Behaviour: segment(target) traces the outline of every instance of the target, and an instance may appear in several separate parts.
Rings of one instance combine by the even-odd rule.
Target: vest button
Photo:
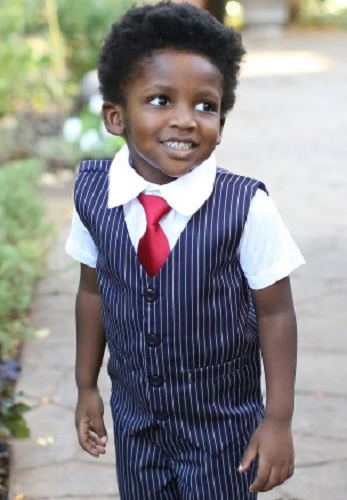
[[[161,342],[159,336],[155,334],[147,334],[145,339],[146,343],[149,347],[157,347],[159,346]]]
[[[148,379],[150,385],[155,388],[159,388],[159,387],[163,386],[164,382],[164,378],[162,376],[156,375],[151,375],[153,376],[149,376]]]
[[[167,412],[164,410],[155,410],[153,414],[156,419],[161,421],[165,421],[168,420],[169,416]]]
[[[155,290],[151,288],[149,288],[145,290],[143,295],[146,302],[150,302],[150,303],[155,301],[157,297]]]

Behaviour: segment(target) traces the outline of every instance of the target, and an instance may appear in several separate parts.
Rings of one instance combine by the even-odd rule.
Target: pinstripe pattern
[[[76,183],[75,204],[82,221],[88,229],[99,250],[97,273],[102,298],[104,319],[110,355],[108,371],[112,381],[111,409],[118,425],[128,434],[156,425],[212,456],[216,456],[231,446],[236,449],[245,444],[249,436],[264,416],[260,390],[260,358],[255,316],[249,290],[237,257],[237,251],[252,197],[258,188],[265,189],[260,182],[218,169],[213,193],[197,213],[192,216],[165,264],[154,278],[148,277],[138,260],[127,231],[122,207],[107,209],[109,161],[88,161],[82,163]],[[236,495],[228,498],[242,499],[252,497]]]
[[[119,479],[118,484],[122,500],[205,500],[255,500],[257,495],[249,492],[249,486],[254,479],[256,471],[256,464],[244,475],[240,475],[237,471],[244,448],[241,443],[236,443],[218,455],[212,455],[163,429],[157,427],[138,432],[135,436],[130,437],[119,429],[115,431],[116,439],[116,457],[119,471],[118,475]]]

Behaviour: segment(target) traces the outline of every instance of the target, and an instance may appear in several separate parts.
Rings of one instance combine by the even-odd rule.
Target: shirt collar
[[[171,207],[181,214],[187,216],[193,215],[203,204],[208,199],[212,192],[214,184],[216,172],[216,159],[214,153],[200,165],[190,172],[170,183],[162,185],[153,185],[140,176],[129,164],[129,151],[125,144],[114,158],[110,167],[109,176],[108,208],[120,206],[132,200],[149,187],[155,187],[158,191],[160,196],[164,198]]]

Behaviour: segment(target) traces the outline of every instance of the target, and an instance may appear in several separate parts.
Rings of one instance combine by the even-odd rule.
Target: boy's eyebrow
[[[173,91],[174,89],[173,87],[163,84],[157,83],[145,88],[144,87],[144,92],[157,92],[159,91],[165,93],[169,93]]]
[[[218,91],[213,88],[210,89],[204,89],[197,93],[197,96],[199,99],[210,98],[212,97],[218,99],[220,98],[220,95]]]
[[[165,94],[169,94],[176,91],[177,90],[173,87],[165,84],[156,83],[142,90],[146,93],[151,92],[159,92]],[[219,94],[218,90],[213,87],[209,88],[204,88],[198,91],[196,97],[196,98],[200,99],[207,98],[215,97],[213,98],[219,99]]]

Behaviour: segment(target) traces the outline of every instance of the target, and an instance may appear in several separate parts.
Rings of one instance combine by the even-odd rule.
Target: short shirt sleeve
[[[288,229],[285,225],[272,199],[263,191],[259,188],[252,200],[240,244],[239,251],[240,264],[251,289],[261,289],[271,285],[283,278],[288,276],[296,268],[305,263],[303,256],[292,238]]]
[[[74,208],[72,219],[70,233],[66,242],[65,249],[66,253],[76,260],[95,269],[98,256],[98,250],[89,232],[82,222],[76,210]]]

